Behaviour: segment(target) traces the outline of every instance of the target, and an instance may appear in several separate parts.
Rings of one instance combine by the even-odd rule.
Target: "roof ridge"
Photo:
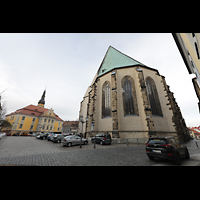
[[[97,72],[98,76],[100,76],[116,68],[131,66],[138,65],[147,66],[142,63],[127,55],[110,45],[103,59]]]
[[[111,47],[120,53],[127,57],[128,57],[133,60],[145,66],[147,66],[142,63],[131,57],[122,52],[115,48],[111,46],[109,47]]]

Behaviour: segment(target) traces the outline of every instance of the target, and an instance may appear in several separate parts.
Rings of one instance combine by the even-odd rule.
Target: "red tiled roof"
[[[27,106],[23,108],[19,109],[14,112],[7,115],[5,116],[8,116],[19,113],[20,114],[25,114],[33,116],[39,117],[46,113],[46,111],[47,113],[49,109],[45,108],[42,108],[34,105],[31,105]],[[59,120],[63,121],[59,116],[54,113],[56,119]]]
[[[78,125],[79,121],[64,121],[63,126],[65,127],[69,127],[74,126],[78,127]]]
[[[197,134],[200,135],[200,130],[198,131],[197,132],[198,128],[196,127],[191,127],[193,128],[189,128],[188,127],[189,131],[193,131],[195,133],[193,134]],[[196,130],[195,131],[195,129],[196,129]]]

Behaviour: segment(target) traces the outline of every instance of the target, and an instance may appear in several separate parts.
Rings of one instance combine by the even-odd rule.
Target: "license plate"
[[[157,153],[161,153],[161,150],[153,150],[153,152]]]

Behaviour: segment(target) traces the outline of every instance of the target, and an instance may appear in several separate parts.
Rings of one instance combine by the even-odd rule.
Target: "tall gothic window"
[[[109,117],[111,116],[111,108],[110,95],[111,97],[110,93],[111,94],[110,90],[110,86],[109,82],[106,81],[103,85],[102,90],[102,118]]]
[[[147,92],[151,108],[152,114],[153,115],[163,116],[161,107],[157,91],[156,86],[154,81],[151,77],[147,77],[146,80]]]
[[[122,80],[122,92],[124,109],[124,116],[129,115],[139,115],[138,110],[137,103],[136,92],[133,78],[129,76],[125,76]]]

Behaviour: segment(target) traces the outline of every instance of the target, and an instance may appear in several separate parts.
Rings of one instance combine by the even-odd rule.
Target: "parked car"
[[[15,133],[11,136],[19,136],[21,134],[19,133]]]
[[[53,134],[49,134],[47,137],[47,140],[50,141],[51,141],[52,136],[53,138],[54,133],[51,133]]]
[[[175,161],[176,164],[180,165],[181,163],[181,158],[185,158],[184,157],[188,159],[190,158],[189,152],[186,146],[173,137],[171,136],[167,137],[153,137],[149,138],[146,144],[146,153],[150,160],[154,160],[154,158],[164,158],[166,159]]]
[[[6,135],[6,133],[4,132],[0,132],[0,139]]]
[[[0,133],[2,136],[6,136],[6,133],[4,132],[0,132]]]
[[[73,145],[75,145],[86,144],[84,145],[88,144],[88,140],[84,138],[82,138],[82,144],[81,141],[81,137],[74,135],[65,137],[64,138],[63,142],[62,140],[63,146],[68,146],[69,147]]]
[[[112,141],[111,136],[110,134],[97,134],[96,136],[91,138],[91,141],[93,144],[95,139],[95,143],[98,143],[102,145],[105,144],[109,144],[110,145]]]
[[[47,139],[47,137],[48,133],[43,133],[40,135],[40,139]]]
[[[39,137],[43,134],[41,133],[37,133],[36,138],[38,139],[42,139]]]
[[[36,137],[36,133],[32,133],[31,136],[32,137]]]
[[[36,138],[39,139],[46,139],[47,135],[46,133],[40,133],[38,134],[37,134]]]
[[[31,134],[29,133],[20,133],[20,136],[31,136]]]
[[[52,141],[55,143],[59,143],[64,139],[64,135],[62,134],[56,134],[52,137]]]
[[[56,134],[55,132],[53,136],[52,136],[50,140],[53,141],[55,136],[56,137],[58,137],[56,136],[61,134]]]

